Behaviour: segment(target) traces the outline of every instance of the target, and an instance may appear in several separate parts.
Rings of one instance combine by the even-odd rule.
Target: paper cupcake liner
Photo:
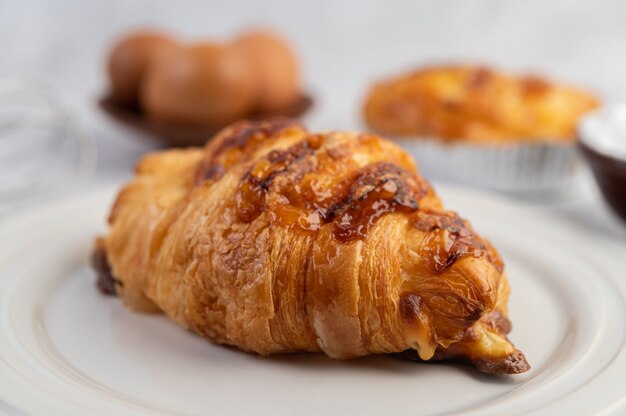
[[[515,192],[535,192],[555,190],[566,187],[574,181],[581,166],[581,161],[576,146],[572,144],[523,143],[512,145],[495,145],[460,143],[445,143],[438,139],[424,138],[396,138],[395,141],[410,153],[415,159],[422,174],[432,180],[446,181],[500,191]]]

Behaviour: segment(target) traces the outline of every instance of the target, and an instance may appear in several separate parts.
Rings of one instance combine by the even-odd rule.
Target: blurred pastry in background
[[[436,137],[446,140],[470,140],[484,142],[563,140],[573,141],[579,116],[599,106],[597,99],[584,91],[551,83],[542,78],[534,76],[513,77],[481,66],[448,66],[428,68],[378,84],[370,92],[365,105],[365,118],[372,128],[383,133],[404,136],[421,136]]]
[[[286,41],[267,31],[256,30],[247,32],[238,37],[233,44],[235,50],[239,51],[247,62],[249,67],[254,69],[253,74],[255,84],[256,108],[261,111],[274,111],[289,105],[297,99],[300,90],[298,65],[295,56]]]
[[[227,45],[212,43],[201,43],[193,45],[180,47],[166,54],[147,71],[141,97],[141,102],[147,116],[159,122],[184,125],[209,126],[219,126],[230,123],[244,117],[252,111],[255,98],[254,94],[253,73],[240,53]]]
[[[116,44],[111,53],[108,63],[108,71],[110,82],[110,93],[115,102],[122,106],[135,107],[139,105],[140,90],[146,73],[154,60],[160,55],[178,47],[177,42],[165,34],[157,32],[139,32],[126,37]]]
[[[282,115],[296,118],[311,106],[311,99],[302,91],[297,59],[292,49],[284,39],[266,30],[245,31],[230,42],[217,42],[183,43],[163,33],[149,31],[130,34],[118,42],[112,50],[109,61],[110,92],[100,103],[103,109],[121,121],[150,132],[177,146],[201,145],[222,127],[242,118],[257,119]]]
[[[507,191],[532,191],[558,188],[570,180],[579,161],[575,147],[577,122],[582,115],[599,106],[599,101],[591,94],[579,89],[554,83],[537,76],[513,76],[483,66],[457,65],[426,68],[376,84],[369,92],[364,105],[364,117],[368,126],[376,132],[393,136],[417,158],[425,175],[433,178]]]

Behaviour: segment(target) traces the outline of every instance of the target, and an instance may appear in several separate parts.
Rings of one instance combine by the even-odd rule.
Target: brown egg
[[[260,31],[250,31],[237,38],[234,43],[234,47],[244,55],[250,68],[254,71],[255,81],[256,109],[260,111],[269,111],[281,109],[291,104],[297,99],[299,92],[299,78],[297,61],[289,45],[282,39],[268,32]]]
[[[142,100],[142,104],[149,117],[161,122],[199,126],[222,126],[245,116],[251,111],[253,103],[253,81],[251,73],[241,55],[229,47],[210,43],[202,43],[177,50],[162,59],[148,72]]]
[[[154,32],[139,32],[126,37],[116,44],[111,53],[108,64],[108,68],[111,86],[111,93],[113,98],[118,104],[126,106],[137,106],[140,94],[141,85],[147,68],[159,55],[167,50],[177,47],[177,43],[165,34]]]

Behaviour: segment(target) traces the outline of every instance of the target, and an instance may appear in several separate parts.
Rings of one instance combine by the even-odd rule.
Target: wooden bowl
[[[99,107],[115,119],[123,123],[154,136],[172,147],[202,146],[216,133],[228,125],[205,127],[188,127],[157,122],[146,117],[140,108],[130,108],[119,105],[108,95],[99,100]],[[312,106],[313,100],[309,95],[301,95],[292,105],[277,111],[253,113],[245,117],[246,119],[257,120],[278,116],[292,117],[297,118],[307,111]]]

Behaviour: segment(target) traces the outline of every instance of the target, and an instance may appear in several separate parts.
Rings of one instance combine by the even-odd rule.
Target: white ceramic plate
[[[373,357],[340,363],[318,355],[291,355],[265,359],[205,342],[161,316],[139,315],[124,308],[116,298],[102,296],[97,292],[88,260],[94,236],[105,229],[104,220],[115,191],[109,189],[67,200],[4,221],[0,227],[0,415],[160,415],[167,414],[202,415],[210,414],[301,415],[355,414],[364,415],[539,415],[626,414],[626,351],[625,346],[626,250],[624,243],[588,233],[566,220],[485,195],[441,188],[445,203],[473,221],[476,228],[494,242],[505,258],[512,287],[510,306],[514,329],[510,337],[525,354],[534,369],[520,376],[486,376],[462,365],[431,365],[400,361],[387,357]]]

